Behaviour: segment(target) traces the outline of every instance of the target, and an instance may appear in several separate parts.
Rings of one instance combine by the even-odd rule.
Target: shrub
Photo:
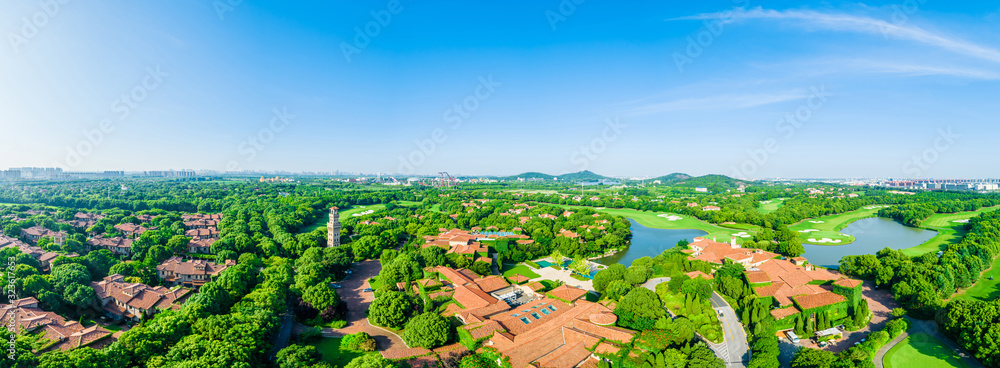
[[[900,318],[889,321],[886,325],[885,329],[889,335],[889,339],[893,339],[908,328],[908,320]]]
[[[904,308],[896,308],[892,309],[891,313],[893,317],[900,317],[904,316],[907,312]]]
[[[341,343],[341,347],[349,351],[358,352],[368,352],[375,351],[375,340],[368,334],[364,332],[360,332],[353,334],[349,334],[343,337]]]
[[[322,336],[322,329],[318,327],[312,327],[306,329],[298,335],[298,339],[300,343],[307,344],[319,340]]]
[[[444,317],[432,312],[421,314],[411,319],[407,322],[402,337],[410,347],[421,347],[431,349],[441,346],[449,340],[451,333],[451,327],[448,321]]]

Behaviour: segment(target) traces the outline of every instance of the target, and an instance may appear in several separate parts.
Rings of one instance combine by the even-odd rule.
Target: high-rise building
[[[338,207],[330,207],[329,220],[327,224],[328,236],[328,246],[332,247],[336,247],[340,246],[340,242],[341,226],[339,219]]]

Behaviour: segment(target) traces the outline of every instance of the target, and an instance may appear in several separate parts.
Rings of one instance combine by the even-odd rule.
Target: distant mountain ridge
[[[659,181],[663,184],[674,184],[679,186],[692,187],[698,187],[721,186],[727,188],[734,188],[742,181],[723,175],[711,174],[698,177],[694,177],[684,173],[672,173],[670,174],[645,180],[646,182]],[[576,182],[593,182],[603,180],[607,180],[622,181],[618,179],[597,174],[588,170],[579,172],[557,175],[553,175],[537,172],[527,172],[515,175],[499,178],[505,180],[516,180],[519,178],[530,180],[557,180],[561,182],[575,183]]]

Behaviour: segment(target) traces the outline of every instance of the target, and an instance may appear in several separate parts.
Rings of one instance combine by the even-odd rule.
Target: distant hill
[[[562,182],[573,183],[587,181],[609,180],[611,178],[594,173],[590,171],[580,171],[582,172],[570,173],[556,176],[537,172],[527,172],[516,175],[500,178],[506,180],[515,180],[519,178],[528,179],[555,180]]]
[[[672,173],[672,174],[650,179],[650,181],[654,181],[658,180],[665,184],[677,182],[689,179],[692,176],[682,173]]]
[[[692,177],[676,182],[675,186],[690,187],[703,187],[711,189],[714,187],[718,189],[729,189],[736,188],[741,181],[724,175],[711,174],[699,177]]]
[[[565,182],[589,182],[601,180],[610,180],[611,178],[593,173],[592,171],[584,171],[560,175],[558,177],[559,180]]]
[[[554,180],[555,176],[547,174],[536,172],[526,172],[521,174],[505,177],[500,179],[509,180],[515,180],[519,178],[527,179],[531,179]]]

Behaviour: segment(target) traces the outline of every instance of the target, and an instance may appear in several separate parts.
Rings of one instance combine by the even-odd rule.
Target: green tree
[[[311,305],[314,309],[323,310],[332,307],[336,307],[341,301],[339,294],[326,283],[320,283],[311,286],[302,294],[302,299]]]
[[[444,345],[449,339],[451,335],[451,327],[447,320],[439,314],[432,312],[428,312],[416,316],[406,323],[403,338],[410,347],[422,347],[432,349]]]
[[[380,291],[377,297],[371,304],[368,311],[368,315],[372,323],[381,326],[397,329],[402,328],[412,313],[414,308],[413,302],[403,293],[392,291]]]
[[[791,363],[791,367],[796,368],[827,368],[832,366],[837,359],[836,355],[828,351],[809,348],[802,348],[797,350]]]
[[[366,354],[353,359],[343,368],[395,368],[394,364],[380,355],[381,354]]]
[[[653,292],[645,288],[640,287],[632,290],[617,304],[614,312],[619,318],[619,325],[639,330],[649,329],[653,328],[657,320],[666,315],[666,312],[659,297]]]
[[[314,345],[304,345],[292,344],[277,353],[276,362],[279,368],[296,368],[307,367],[312,365],[318,363],[321,357],[319,352]]]
[[[624,276],[627,268],[624,265],[616,263],[596,273],[593,280],[593,284],[596,291],[603,293],[608,285],[613,281],[624,280]]]
[[[86,266],[75,263],[68,263],[53,267],[52,274],[51,273],[52,283],[56,292],[60,293],[64,292],[69,285],[74,284],[89,285],[91,278],[90,274]]]
[[[649,273],[649,269],[644,266],[639,266],[633,265],[627,269],[624,276],[624,280],[633,285],[639,285],[645,283],[648,279]]]

